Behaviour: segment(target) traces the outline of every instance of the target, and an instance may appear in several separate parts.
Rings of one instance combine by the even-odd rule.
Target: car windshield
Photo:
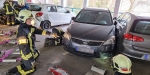
[[[134,33],[135,32],[143,34],[147,34],[150,35],[150,21],[138,21],[134,29]]]
[[[82,11],[78,14],[78,15],[75,20],[75,22],[84,23],[92,24],[105,25],[112,25],[112,18],[110,12],[98,11],[92,11],[84,10]]]
[[[38,5],[29,5],[29,10],[34,11],[41,11],[41,7]]]

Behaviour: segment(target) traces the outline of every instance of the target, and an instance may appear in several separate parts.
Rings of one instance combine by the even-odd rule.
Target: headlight
[[[102,44],[105,45],[114,44],[115,36],[113,36],[111,37]]]
[[[71,36],[68,32],[69,31],[66,31],[63,36],[65,36],[63,37],[67,39],[70,40]]]

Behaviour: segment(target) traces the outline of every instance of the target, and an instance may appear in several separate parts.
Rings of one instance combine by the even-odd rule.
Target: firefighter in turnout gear
[[[131,68],[132,64],[131,60],[127,57],[121,54],[119,54],[115,56],[112,58],[112,66],[115,71],[114,75],[132,75]]]
[[[32,11],[26,10],[22,10],[19,12],[19,16],[18,21],[19,19],[21,23],[18,29],[17,36],[18,43],[19,47],[22,60],[21,59],[22,64],[15,67],[9,70],[8,69],[7,75],[27,75],[33,73],[36,69],[36,60],[38,57],[40,53],[39,52],[35,47],[35,34],[50,35],[52,35],[52,33],[48,31],[42,30],[40,30],[35,27],[34,26],[35,22],[34,21],[33,16],[31,12]]]
[[[19,13],[20,11],[25,9],[28,10],[29,8],[29,7],[25,2],[25,0],[18,0],[18,4],[15,8]]]
[[[6,0],[4,3],[3,10],[4,8],[7,18],[7,25],[14,25],[15,23],[15,17],[13,7],[14,7],[18,4],[17,3],[11,0]]]

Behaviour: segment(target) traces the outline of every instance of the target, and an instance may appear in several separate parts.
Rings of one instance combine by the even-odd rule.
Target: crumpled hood
[[[105,41],[108,37],[107,36],[113,31],[114,27],[114,25],[107,26],[103,25],[97,25],[91,24],[79,23],[73,22],[73,24],[68,28],[68,32],[70,33],[72,37],[83,39],[88,40],[101,41]]]

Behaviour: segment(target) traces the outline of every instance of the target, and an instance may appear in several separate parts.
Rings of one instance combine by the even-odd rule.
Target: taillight
[[[137,36],[127,33],[125,34],[124,35],[124,39],[133,41],[138,42],[143,42],[145,40],[141,37]]]
[[[37,14],[36,12],[36,17],[40,17],[44,14],[42,12],[38,12]]]

